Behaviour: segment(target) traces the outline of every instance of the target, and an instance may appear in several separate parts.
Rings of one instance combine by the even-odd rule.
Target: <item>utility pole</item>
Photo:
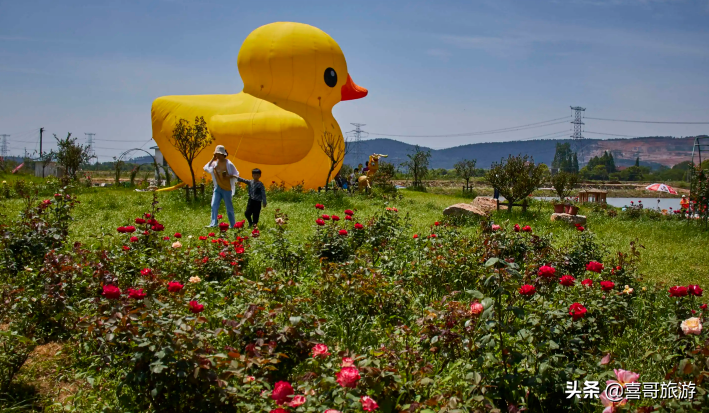
[[[569,106],[574,112],[574,120],[571,122],[574,126],[574,131],[571,137],[574,141],[574,145],[576,148],[576,152],[581,153],[581,157],[583,160],[583,154],[584,138],[582,134],[583,124],[584,126],[583,117],[583,113],[586,109],[579,106]]]
[[[87,145],[90,149],[90,156],[93,157],[94,157],[93,145],[93,136],[95,136],[95,133],[86,133],[84,134],[88,136],[87,141]]]
[[[42,143],[44,128],[42,127],[40,128],[39,145],[39,152],[40,158],[41,158],[43,154],[42,149]]]
[[[350,123],[356,128],[353,130],[348,132],[347,135],[352,138],[350,145],[352,145],[352,149],[350,151],[353,155],[354,161],[354,165],[357,165],[362,156],[360,152],[360,143],[362,138],[366,138],[368,136],[368,132],[362,130],[361,127],[366,126],[365,124],[357,123]]]
[[[8,157],[7,156],[8,151],[7,144],[7,137],[12,136],[8,134],[0,134],[2,138],[2,142],[0,148],[0,155],[4,158]]]

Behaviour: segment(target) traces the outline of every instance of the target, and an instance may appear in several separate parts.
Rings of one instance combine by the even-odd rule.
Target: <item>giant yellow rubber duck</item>
[[[328,34],[310,25],[290,22],[277,22],[257,28],[245,40],[238,55],[237,64],[244,86],[242,93],[230,95],[167,96],[156,99],[152,106],[152,121],[153,137],[173,171],[185,182],[192,183],[188,163],[171,143],[172,131],[178,119],[183,118],[193,122],[196,116],[203,116],[215,141],[192,162],[195,173],[199,177],[203,166],[211,159],[215,145],[224,145],[241,174],[250,177],[250,172],[254,167],[262,170],[262,180],[267,186],[274,181],[292,186],[303,182],[306,188],[316,188],[325,184],[330,161],[319,144],[325,130],[341,138],[342,132],[332,113],[332,107],[340,101],[362,98],[369,92],[354,83],[349,74],[343,53],[339,46]],[[335,169],[334,174],[340,170],[341,162]]]

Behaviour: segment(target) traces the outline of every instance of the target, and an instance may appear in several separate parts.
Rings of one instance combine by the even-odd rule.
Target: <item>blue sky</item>
[[[709,0],[483,0],[462,2],[376,1],[254,1],[250,2],[221,0],[65,1],[0,0],[0,133],[9,133],[12,154],[37,148],[37,128],[44,126],[48,134],[72,132],[84,139],[84,132],[96,132],[97,152],[103,161],[125,149],[141,145],[151,139],[150,106],[155,97],[174,94],[238,93],[243,86],[235,64],[241,43],[254,28],[275,21],[294,21],[312,24],[329,33],[343,48],[353,80],[371,91],[367,98],[339,103],[333,111],[344,132],[351,129],[349,122],[363,122],[370,134],[435,135],[494,129],[570,116],[569,104],[585,106],[587,117],[679,121],[709,121]],[[709,126],[630,124],[587,120],[586,130],[629,135],[691,135],[709,132]],[[477,142],[522,139],[569,130],[569,125],[561,124],[507,133],[449,138],[396,138],[403,141],[441,148]]]

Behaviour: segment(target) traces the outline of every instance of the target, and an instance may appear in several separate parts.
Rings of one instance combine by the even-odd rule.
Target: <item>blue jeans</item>
[[[223,199],[226,207],[227,215],[232,228],[235,224],[235,219],[234,210],[232,202],[232,194],[231,190],[225,190],[215,184],[215,187],[211,204],[211,221],[210,226],[214,227],[218,226],[219,222],[218,217],[218,212],[221,200]]]

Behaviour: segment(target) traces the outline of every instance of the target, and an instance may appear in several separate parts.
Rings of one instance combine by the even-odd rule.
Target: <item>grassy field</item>
[[[588,216],[587,228],[595,232],[609,251],[627,251],[634,240],[645,247],[642,251],[642,271],[649,281],[684,284],[693,283],[706,284],[709,279],[709,264],[706,251],[709,240],[709,232],[692,223],[682,221],[644,218],[632,219],[622,216],[610,217],[604,212],[595,212],[583,207],[580,213]],[[273,216],[277,209],[287,214],[293,231],[305,237],[313,233],[313,223],[317,213],[313,206],[318,202],[326,205],[326,213],[341,214],[345,208],[353,209],[361,216],[370,216],[388,206],[395,207],[410,217],[413,232],[428,233],[433,222],[443,220],[442,212],[448,205],[471,201],[455,193],[426,193],[402,190],[400,199],[370,199],[360,196],[333,197],[329,194],[295,194],[291,193],[271,194],[269,205],[262,211],[260,228],[264,230],[275,225]],[[79,197],[81,203],[76,210],[71,237],[88,245],[114,241],[115,227],[131,224],[133,219],[148,210],[153,194],[149,192],[138,192],[125,189],[91,188],[83,190]],[[160,221],[166,223],[166,234],[181,232],[183,237],[205,235],[210,214],[209,200],[187,204],[184,200],[184,194],[180,191],[157,194],[162,209]],[[492,218],[496,223],[512,225],[516,223],[531,225],[537,233],[553,233],[555,242],[562,242],[573,234],[575,228],[548,221],[552,207],[547,203],[535,202],[526,214],[520,211],[495,213]],[[23,207],[20,199],[1,200],[0,206],[6,219],[14,219]],[[247,196],[242,192],[234,201],[238,221],[242,219]],[[471,223],[462,228],[464,233],[479,231],[479,226]],[[221,213],[226,214],[222,205]]]

